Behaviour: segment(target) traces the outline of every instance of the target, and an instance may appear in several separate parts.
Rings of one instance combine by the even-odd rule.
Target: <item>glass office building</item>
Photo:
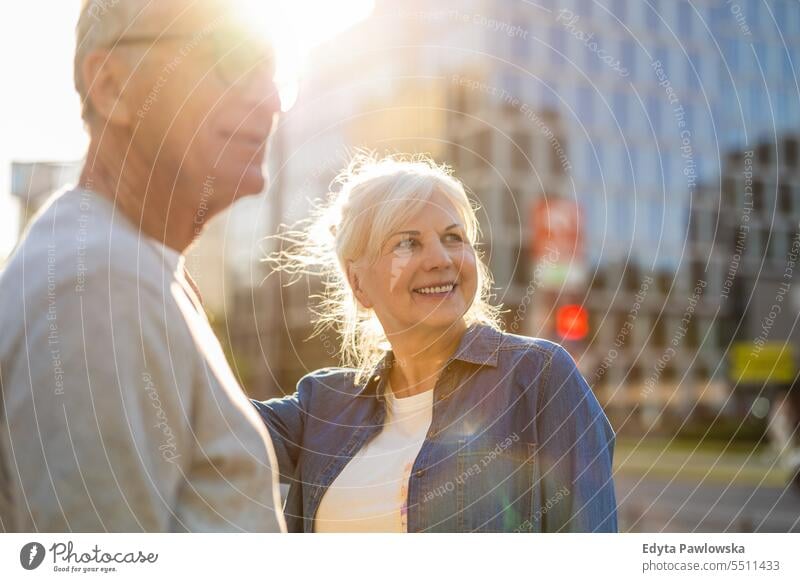
[[[647,426],[670,411],[686,415],[700,402],[717,411],[728,406],[731,386],[719,337],[719,295],[726,265],[716,261],[703,272],[703,301],[693,299],[698,282],[697,255],[705,251],[687,234],[698,193],[727,205],[720,196],[726,156],[800,131],[800,6],[794,0],[694,0],[444,0],[434,3],[417,0],[377,1],[373,16],[319,49],[312,57],[296,107],[287,117],[279,138],[281,161],[277,192],[291,220],[302,217],[311,199],[321,196],[348,148],[367,146],[382,151],[425,151],[452,165],[480,203],[486,253],[497,283],[497,297],[515,318],[521,304],[535,305],[516,331],[533,335],[550,335],[535,318],[566,296],[587,306],[591,313],[590,337],[574,351],[585,374],[607,407],[628,410],[643,404],[641,418]],[[581,238],[569,265],[584,274],[579,288],[552,288],[550,296],[537,287],[530,245],[535,236],[530,211],[543,197],[577,201],[581,216]],[[290,338],[270,361],[286,362],[288,353],[300,363],[311,346]],[[306,289],[282,298],[286,311],[305,317]],[[634,327],[608,364],[611,347],[629,319]],[[304,366],[275,374],[293,383]],[[297,339],[307,331],[307,322],[297,322]],[[707,216],[701,228],[714,229],[714,219]],[[291,330],[295,324],[284,318],[279,325]],[[262,331],[274,340],[281,330]]]

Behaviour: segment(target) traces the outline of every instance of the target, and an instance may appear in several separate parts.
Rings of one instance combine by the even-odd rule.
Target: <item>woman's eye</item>
[[[396,250],[407,251],[413,250],[415,246],[416,242],[414,239],[402,239],[395,247]]]
[[[447,233],[449,234],[445,235],[445,240],[448,242],[453,242],[460,243],[464,241],[463,237],[461,235],[454,233]]]

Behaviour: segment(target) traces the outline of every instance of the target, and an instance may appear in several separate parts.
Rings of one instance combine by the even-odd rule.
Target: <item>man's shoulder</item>
[[[62,333],[74,331],[67,323],[78,318],[89,330],[94,324],[102,329],[113,314],[115,330],[134,330],[143,325],[164,326],[167,318],[177,321],[183,317],[178,303],[180,296],[174,277],[153,248],[138,250],[137,232],[130,225],[115,222],[107,207],[102,207],[96,195],[83,200],[80,191],[69,191],[53,197],[34,219],[6,267],[0,274],[0,327],[4,332],[0,338],[0,353],[8,353],[16,348],[24,335],[47,333],[49,318],[57,316]],[[172,333],[183,333],[181,326],[171,326]],[[123,324],[128,319],[132,325]]]
[[[0,277],[0,291],[35,294],[57,287],[72,287],[79,292],[92,285],[120,281],[135,282],[137,286],[161,289],[165,280],[163,276],[166,268],[149,241],[138,233],[125,219],[115,214],[111,203],[85,190],[75,189],[55,194],[36,215]]]

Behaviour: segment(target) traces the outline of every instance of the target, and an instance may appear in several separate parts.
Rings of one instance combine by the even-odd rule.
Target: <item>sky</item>
[[[73,87],[74,28],[78,18],[81,0],[30,0],[25,2],[7,3],[0,11],[0,76],[3,80],[3,89],[0,93],[0,260],[8,254],[15,244],[18,231],[18,209],[10,194],[10,161],[70,161],[81,160],[89,143],[80,118],[80,103]],[[302,74],[304,58],[313,47],[369,15],[374,0],[294,0],[281,3],[280,21],[267,13],[263,7],[270,3],[263,0],[239,0],[249,4],[254,20],[269,21],[273,26],[265,26],[276,36],[275,41],[284,58],[279,67],[279,76],[285,88],[284,102],[291,102],[296,78]]]

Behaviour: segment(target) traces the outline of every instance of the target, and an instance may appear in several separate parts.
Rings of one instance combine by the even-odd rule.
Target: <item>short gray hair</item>
[[[82,106],[82,116],[85,121],[89,120],[92,114],[91,105],[88,99],[88,88],[85,84],[82,72],[83,62],[89,53],[99,48],[112,46],[125,32],[149,4],[160,0],[83,0],[81,12],[76,29],[76,47],[74,61],[74,77],[75,87],[80,97]]]

